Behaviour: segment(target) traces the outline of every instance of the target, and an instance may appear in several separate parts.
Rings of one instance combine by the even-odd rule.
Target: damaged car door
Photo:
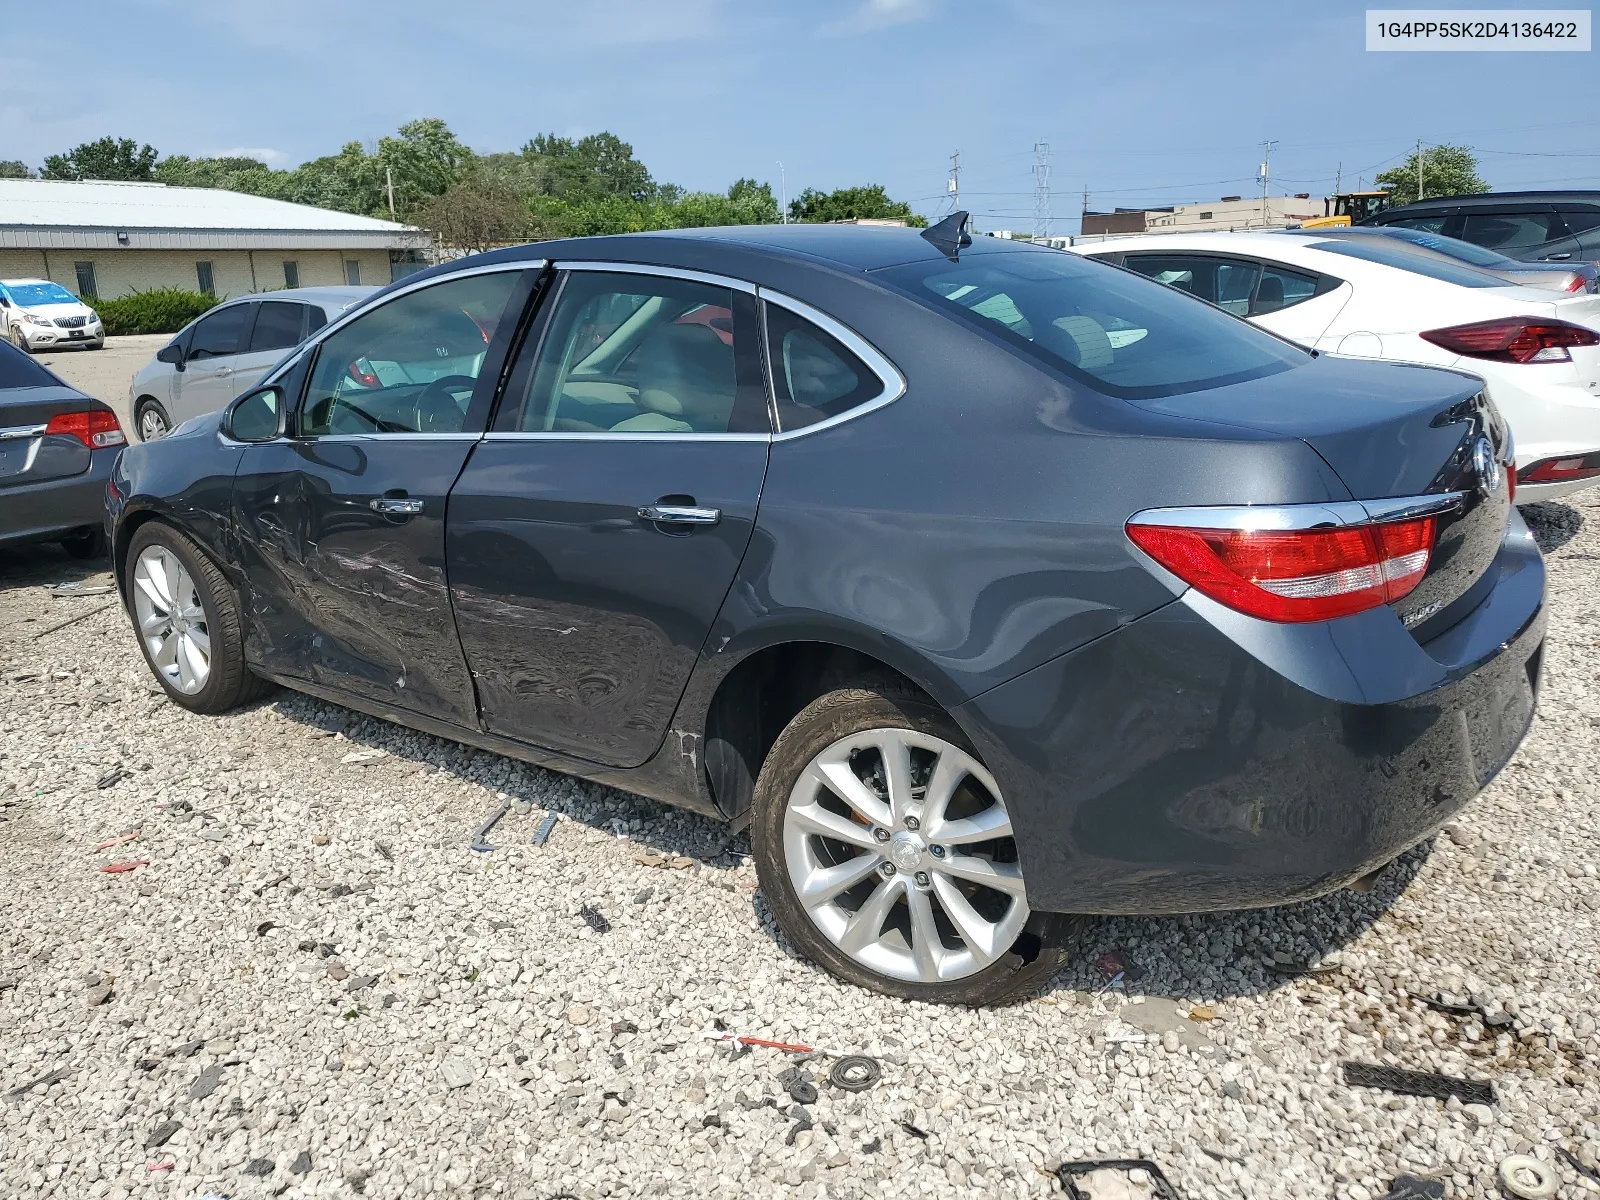
[[[302,679],[470,727],[478,725],[473,689],[452,619],[444,561],[445,500],[484,427],[508,341],[538,273],[538,264],[524,262],[408,289],[330,329],[295,373],[306,381],[283,438],[247,448],[235,478],[234,505],[253,628],[249,653],[268,673]]]

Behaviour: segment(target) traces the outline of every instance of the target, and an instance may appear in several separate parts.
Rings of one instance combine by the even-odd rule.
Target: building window
[[[98,293],[94,266],[93,262],[80,261],[74,263],[78,295],[82,298],[97,297]]]
[[[358,260],[345,260],[345,277],[347,285],[354,286],[359,286],[361,282],[360,264]]]
[[[284,260],[283,265],[285,284],[286,288],[296,288],[300,286],[298,262],[293,260]]]
[[[1199,219],[1204,220],[1213,219],[1213,211],[1203,211],[1199,213]]]
[[[215,295],[213,264],[209,261],[198,261],[196,265],[198,289],[202,294]]]

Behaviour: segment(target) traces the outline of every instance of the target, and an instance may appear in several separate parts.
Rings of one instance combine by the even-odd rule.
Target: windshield
[[[1067,253],[1014,251],[974,255],[968,261],[908,264],[879,272],[924,301],[998,334],[1014,345],[1091,383],[1098,390],[1130,399],[1151,398],[1201,390],[1278,373],[1309,361],[1308,354],[1202,301],[1129,272]]]
[[[1469,242],[1425,231],[1392,226],[1353,231],[1348,237],[1383,237],[1418,246],[1476,266],[1493,269],[1525,265],[1506,256]]]
[[[1464,264],[1459,265],[1414,253],[1404,246],[1373,239],[1330,240],[1326,238],[1309,243],[1309,247],[1395,268],[1444,282],[1472,288],[1483,288],[1512,286],[1505,279]]]
[[[30,307],[54,304],[79,304],[78,298],[58,284],[46,282],[29,284],[14,284],[6,286],[6,291],[14,303],[22,307]]]

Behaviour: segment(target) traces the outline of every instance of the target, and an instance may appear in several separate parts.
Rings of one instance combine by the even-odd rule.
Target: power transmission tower
[[[1050,177],[1050,149],[1048,141],[1040,140],[1034,145],[1035,159],[1033,170],[1035,177],[1035,204],[1033,237],[1048,239],[1051,216]]]
[[[960,161],[960,151],[958,150],[952,153],[947,188],[948,193],[951,198],[951,212],[960,210],[959,183]]]

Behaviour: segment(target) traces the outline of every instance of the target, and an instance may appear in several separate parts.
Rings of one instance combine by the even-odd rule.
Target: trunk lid
[[[1393,607],[1421,641],[1453,624],[1479,603],[1493,579],[1487,572],[1503,541],[1510,511],[1509,471],[1502,468],[1485,477],[1476,447],[1486,437],[1498,464],[1510,456],[1509,429],[1487,396],[1482,379],[1452,370],[1323,355],[1301,368],[1238,385],[1133,402],[1147,409],[1241,426],[1304,440],[1331,466],[1356,500],[1383,500],[1461,491],[1461,504],[1436,519],[1434,548],[1423,583]]]
[[[82,474],[90,468],[93,453],[83,441],[69,434],[46,435],[43,431],[52,417],[64,413],[104,410],[108,407],[63,384],[0,389],[0,490]]]

